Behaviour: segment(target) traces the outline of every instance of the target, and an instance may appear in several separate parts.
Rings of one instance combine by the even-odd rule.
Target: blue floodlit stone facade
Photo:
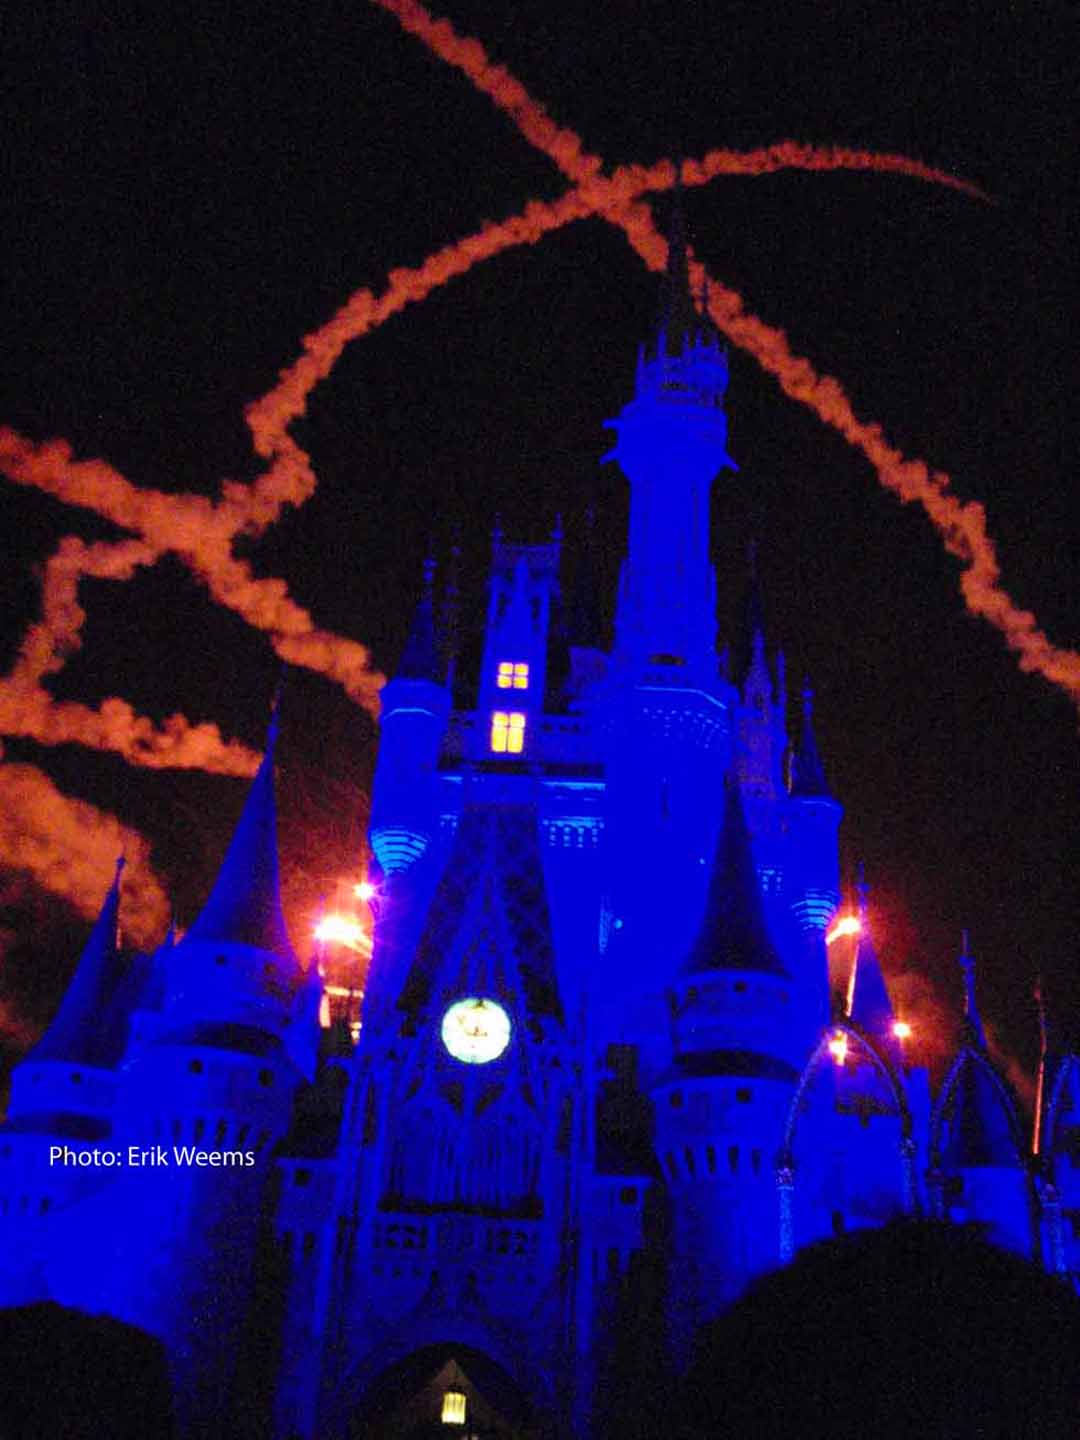
[[[682,1364],[697,1330],[758,1277],[818,1238],[916,1213],[981,1223],[996,1241],[1075,1279],[1080,1271],[1080,1060],[1045,1045],[1035,1156],[1008,1087],[989,1059],[968,954],[964,1043],[935,1098],[925,1073],[906,1064],[865,898],[843,1006],[831,1001],[824,931],[839,902],[840,811],[814,738],[809,693],[790,736],[784,677],[752,586],[736,673],[718,649],[709,492],[727,468],[726,356],[688,296],[683,245],[675,235],[658,333],[640,355],[632,398],[615,420],[612,455],[630,485],[630,534],[617,597],[614,643],[604,644],[580,544],[572,594],[561,588],[562,537],[526,547],[495,538],[480,672],[469,709],[455,708],[445,640],[428,584],[395,677],[386,685],[370,837],[378,878],[376,938],[358,1044],[319,1027],[323,981],[294,955],[278,901],[272,739],[211,896],[182,940],[133,959],[117,950],[118,875],[54,1024],[17,1069],[0,1148],[1,1304],[50,1300],[140,1325],[167,1347],[183,1430],[199,1435],[224,1422],[238,1373],[255,1353],[268,1435],[344,1437],[395,1369],[429,1347],[450,1347],[444,1386],[484,1385],[468,1367],[481,1356],[557,1435],[588,1436],[621,1280],[645,1253],[662,1271],[659,1349]],[[218,1154],[222,1164],[177,1164],[174,1146]]]

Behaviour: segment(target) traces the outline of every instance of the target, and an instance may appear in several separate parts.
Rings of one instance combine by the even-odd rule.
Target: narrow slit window
[[[492,717],[490,736],[490,748],[493,753],[520,754],[523,750],[526,715],[522,712],[512,712],[494,711]]]
[[[502,661],[498,663],[496,680],[497,688],[504,689],[527,690],[529,685],[529,664],[525,662]]]

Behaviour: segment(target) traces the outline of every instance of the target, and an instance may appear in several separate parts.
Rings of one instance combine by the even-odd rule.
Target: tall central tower
[[[683,219],[679,207],[674,215],[656,339],[639,353],[634,397],[608,427],[615,430],[618,440],[607,458],[617,460],[631,485],[629,555],[622,571],[617,619],[617,656],[633,673],[655,663],[685,666],[695,682],[708,684],[715,676],[715,578],[709,557],[710,492],[720,469],[736,467],[727,453],[727,420],[722,406],[728,380],[727,360],[706,315],[697,312],[691,296]]]

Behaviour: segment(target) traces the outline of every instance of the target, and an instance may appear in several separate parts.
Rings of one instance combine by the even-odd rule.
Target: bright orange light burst
[[[901,1020],[897,1020],[892,1027],[894,1036],[901,1040],[905,1040],[911,1037],[912,1033],[912,1027],[906,1022]]]
[[[370,882],[365,880],[355,885],[354,890],[355,895],[363,902],[369,902],[376,894],[376,887]]]
[[[831,945],[838,939],[848,935],[860,934],[861,927],[858,916],[850,915],[841,918],[826,934],[826,944]]]
[[[343,945],[361,954],[371,954],[371,936],[356,917],[338,913],[329,913],[322,918],[315,928],[314,935],[316,940],[325,943]]]
[[[848,1041],[847,1035],[842,1032],[838,1032],[830,1039],[828,1047],[835,1062],[841,1066],[845,1063],[847,1053]]]

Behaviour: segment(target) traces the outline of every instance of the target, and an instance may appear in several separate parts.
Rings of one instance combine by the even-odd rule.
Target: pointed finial
[[[553,544],[560,545],[563,539],[563,535],[562,512],[556,512],[555,523],[551,535],[551,540]]]
[[[869,888],[865,879],[864,863],[860,860],[857,865],[855,886],[857,899],[858,916],[861,928],[865,930],[867,923],[868,902]]]
[[[433,598],[435,577],[437,568],[434,556],[430,549],[424,561],[422,576],[423,592],[424,598],[430,602]]]
[[[280,728],[280,715],[287,670],[287,663],[283,661],[280,667],[277,682],[271,698],[270,711],[267,730],[266,752],[274,748],[278,739]]]
[[[965,991],[965,1024],[968,1034],[969,1042],[981,1048],[986,1049],[985,1035],[977,1004],[975,985],[975,959],[969,952],[969,932],[964,928],[961,937],[961,953],[959,960],[964,979]]]

